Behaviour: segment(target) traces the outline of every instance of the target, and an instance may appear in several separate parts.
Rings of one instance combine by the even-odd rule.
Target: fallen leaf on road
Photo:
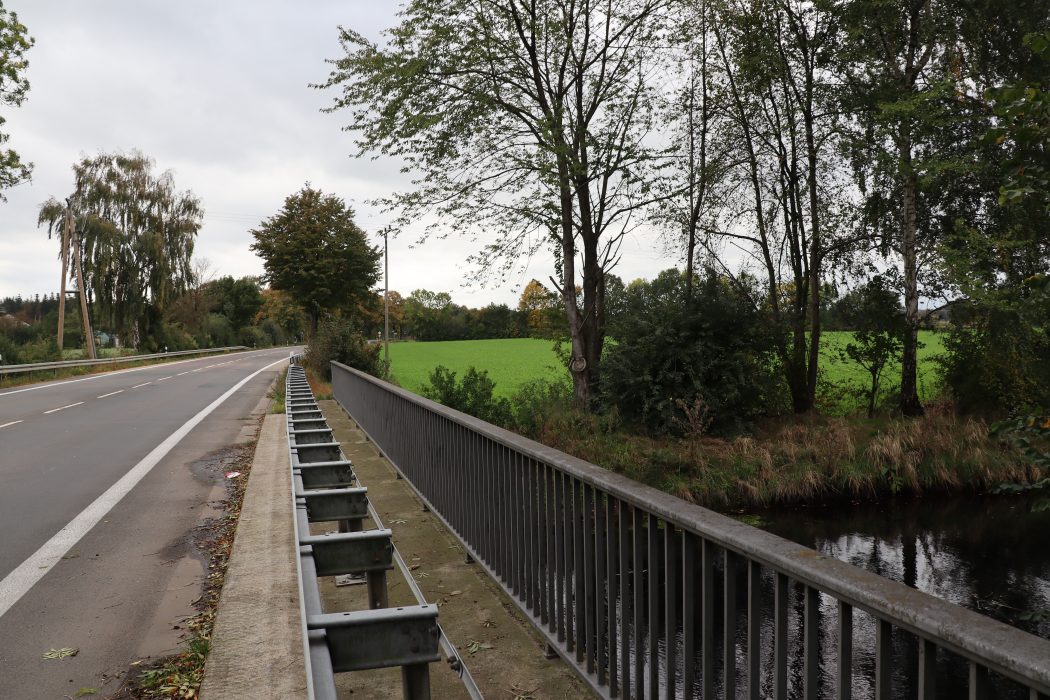
[[[230,479],[235,478],[241,476],[241,472],[239,471],[231,471],[225,473],[225,478]]]
[[[90,695],[94,695],[98,693],[98,689],[96,688],[82,687],[75,692],[75,697],[78,698]]]
[[[52,648],[47,652],[43,654],[43,659],[53,660],[54,659],[60,659],[75,656],[80,652],[78,648],[69,647],[67,648],[56,649]]]

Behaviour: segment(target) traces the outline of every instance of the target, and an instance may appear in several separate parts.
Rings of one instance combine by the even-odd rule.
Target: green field
[[[496,394],[510,398],[526,381],[538,378],[556,378],[564,372],[552,349],[553,341],[537,339],[499,339],[491,340],[393,343],[390,347],[392,372],[397,382],[405,388],[418,393],[427,382],[430,373],[437,365],[444,365],[461,376],[470,366],[487,371],[496,384]],[[870,380],[867,372],[854,363],[840,360],[838,350],[845,347],[852,334],[844,331],[825,332],[822,337],[822,369],[824,380],[835,386],[866,387]],[[931,331],[921,331],[920,335],[919,366],[920,396],[924,399],[932,398],[938,391],[935,357],[943,351],[942,335]],[[834,397],[829,394],[825,409],[833,413],[846,413],[859,409],[864,404],[853,397]],[[899,363],[884,372],[883,394],[899,385]]]

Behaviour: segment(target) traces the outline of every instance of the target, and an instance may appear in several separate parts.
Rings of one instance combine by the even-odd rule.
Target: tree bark
[[[919,318],[918,311],[917,248],[917,181],[912,162],[912,147],[910,134],[905,133],[901,140],[902,200],[903,213],[901,251],[904,269],[904,293],[906,329],[902,351],[901,409],[905,416],[918,416],[923,414],[924,410],[917,393],[917,358]]]

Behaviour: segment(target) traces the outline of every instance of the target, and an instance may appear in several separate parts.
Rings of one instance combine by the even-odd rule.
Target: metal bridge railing
[[[333,362],[333,391],[336,399],[475,558],[559,653],[600,697],[771,698],[866,697],[1014,697],[1037,700],[1050,692],[1050,640],[1043,639],[657,490],[433,402],[341,364]]]

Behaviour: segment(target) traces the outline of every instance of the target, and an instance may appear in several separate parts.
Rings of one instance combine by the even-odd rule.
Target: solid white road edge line
[[[85,402],[80,401],[82,402],[78,402],[64,406],[46,411],[43,412],[45,415],[53,413],[77,406],[81,405]]]
[[[0,583],[0,619],[38,582],[53,568],[70,549],[74,546],[96,525],[194,428],[231,396],[251,380],[273,366],[287,362],[287,358],[282,358],[257,370],[240,381],[199,412],[162,442],[133,467],[122,477],[3,579]]]
[[[189,359],[160,363],[104,372],[77,379],[48,383],[0,393],[0,397],[59,386],[110,377],[119,374],[154,369],[160,364],[173,365],[204,360],[212,358],[189,358]],[[240,351],[232,354],[237,354],[265,356],[272,353],[264,351]]]

